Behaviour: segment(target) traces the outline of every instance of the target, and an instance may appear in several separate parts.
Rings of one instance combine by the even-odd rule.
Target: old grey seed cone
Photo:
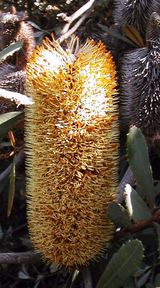
[[[147,23],[150,16],[153,12],[155,12],[160,13],[160,1],[158,0],[115,0],[114,3],[115,3],[114,18],[115,23],[116,23],[121,27],[126,25],[130,25],[137,29],[143,38],[144,37],[145,37]]]
[[[122,65],[121,74],[122,75],[121,92],[120,106],[122,122],[123,126],[127,126],[135,125],[142,128],[145,135],[149,137],[154,137],[160,134],[160,17],[155,11],[151,16],[147,27],[146,46],[145,48],[140,48],[125,54]]]

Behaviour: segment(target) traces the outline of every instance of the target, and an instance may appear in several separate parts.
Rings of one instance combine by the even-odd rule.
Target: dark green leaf
[[[108,214],[110,218],[114,223],[117,227],[126,227],[131,225],[131,220],[127,211],[123,206],[117,203],[114,202],[110,204],[108,208]]]
[[[147,282],[152,272],[151,267],[150,269],[146,268],[148,269],[144,272],[146,273],[142,273],[139,278],[139,279],[136,283],[136,287],[139,288],[143,287]]]
[[[0,63],[4,61],[7,57],[13,55],[14,53],[22,48],[23,44],[21,41],[17,41],[16,43],[10,44],[7,48],[3,49],[0,53]]]
[[[157,181],[157,183],[154,187],[154,192],[156,196],[159,194],[160,194],[160,181]]]
[[[145,268],[141,269],[137,272],[135,276],[136,280],[136,288],[140,288],[144,286],[148,281],[148,278],[149,280],[151,273],[152,275],[152,267],[150,266],[146,266]]]
[[[97,25],[103,30],[103,31],[108,33],[110,35],[116,38],[129,44],[133,46],[135,46],[135,44],[128,39],[128,38],[117,32],[112,29],[111,29],[108,27],[104,25],[100,24]]]
[[[145,288],[155,288],[154,284],[148,283],[145,285]],[[158,286],[157,288],[159,288]]]
[[[155,222],[154,225],[156,229],[157,234],[158,246],[157,253],[158,251],[158,257],[160,261],[160,224],[159,224]]]
[[[2,240],[4,236],[4,234],[1,224],[0,226],[0,240]]]
[[[148,150],[146,142],[144,137],[140,129],[134,126],[130,129],[127,139],[127,146],[129,163],[134,174],[137,182],[140,189],[141,196],[145,199],[152,208],[154,204],[154,199],[155,197],[154,192],[153,181],[152,172],[149,160]]]
[[[160,286],[160,273],[158,273],[155,278],[155,288],[159,288]]]
[[[18,120],[23,119],[24,115],[24,113],[22,112],[10,112],[2,114],[0,116],[0,136],[3,136],[10,130],[15,126]]]
[[[41,27],[40,29],[40,25],[39,27],[35,22],[29,21],[27,22],[33,27],[37,29],[37,30],[44,31]]]
[[[12,167],[10,175],[9,191],[8,200],[7,215],[9,217],[11,213],[14,199],[15,191],[15,159],[14,157]]]
[[[130,278],[129,279],[123,286],[123,288],[137,288],[135,284],[134,278],[132,277]]]
[[[147,206],[143,199],[140,196],[129,184],[127,184],[125,190],[126,201],[126,205],[128,209],[130,215],[133,220],[137,222],[142,220],[146,220],[151,218],[152,216],[152,214],[150,210]]]
[[[132,240],[122,245],[120,249],[114,254],[106,268],[100,279],[96,288],[120,288],[137,270],[141,264],[141,263],[143,259],[143,246],[142,244],[139,240],[135,239],[137,240]]]

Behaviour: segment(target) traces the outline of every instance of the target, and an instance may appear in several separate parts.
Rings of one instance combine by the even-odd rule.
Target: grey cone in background
[[[8,91],[18,92],[20,93],[24,93],[25,79],[26,78],[25,73],[26,65],[30,56],[32,53],[35,46],[34,34],[30,25],[26,22],[27,16],[24,12],[17,12],[13,6],[10,12],[0,12],[0,50],[2,50],[11,44],[17,41],[21,41],[23,44],[23,49],[20,50],[13,55],[7,58],[6,61],[0,64],[0,89],[4,89]],[[0,96],[0,114],[3,113],[18,110],[20,109],[15,102]]]
[[[131,25],[138,30],[142,37],[145,37],[146,28],[148,20],[150,16],[153,12],[158,12],[156,13],[160,14],[160,1],[158,0],[115,0],[114,3],[115,3],[114,16],[114,22],[118,24],[121,27],[127,25]]]
[[[121,93],[120,106],[122,122],[125,126],[128,124],[128,126],[135,125],[142,128],[145,135],[149,137],[155,137],[160,134],[160,16],[154,12],[151,16],[147,28],[146,47],[133,50],[133,51],[126,53],[123,59],[121,71],[122,82],[121,85]]]

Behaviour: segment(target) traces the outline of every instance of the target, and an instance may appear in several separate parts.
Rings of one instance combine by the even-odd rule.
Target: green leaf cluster
[[[110,260],[98,282],[96,288],[127,288],[131,287],[135,288],[146,287],[153,287],[153,282],[150,276],[153,274],[154,266],[145,259],[144,255],[144,251],[149,245],[155,255],[154,264],[156,268],[160,263],[160,243],[160,227],[158,223],[154,223],[152,219],[154,212],[158,210],[156,203],[156,194],[158,190],[159,184],[155,187],[149,157],[148,149],[145,138],[140,129],[134,126],[135,127],[130,128],[127,138],[127,152],[129,165],[135,178],[135,186],[133,187],[128,183],[126,183],[124,194],[125,198],[123,205],[115,202],[110,204],[107,212],[109,217],[115,224],[117,228],[115,235],[115,242],[116,252],[112,254]],[[156,284],[159,283],[159,275],[158,273],[155,279],[154,287],[160,287]],[[117,233],[124,234],[123,238],[117,241],[116,235],[121,235]],[[143,228],[138,230],[141,224]],[[132,228],[136,227],[137,231],[132,229]],[[146,226],[142,225],[146,222]]]

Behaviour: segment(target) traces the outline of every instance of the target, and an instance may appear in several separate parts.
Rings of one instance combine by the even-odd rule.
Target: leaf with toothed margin
[[[143,199],[145,199],[150,207],[154,207],[154,202],[155,196],[153,183],[152,170],[150,164],[148,150],[146,142],[144,137],[140,129],[135,126],[131,127],[127,136],[127,147],[128,157],[129,163],[134,174],[137,182],[138,184],[138,191]]]
[[[126,243],[122,245],[118,251],[114,254],[106,268],[99,281],[96,287],[97,288],[120,288],[137,270],[140,266],[143,259],[143,251],[144,249],[142,244],[140,240],[134,239],[136,240],[130,240]]]

